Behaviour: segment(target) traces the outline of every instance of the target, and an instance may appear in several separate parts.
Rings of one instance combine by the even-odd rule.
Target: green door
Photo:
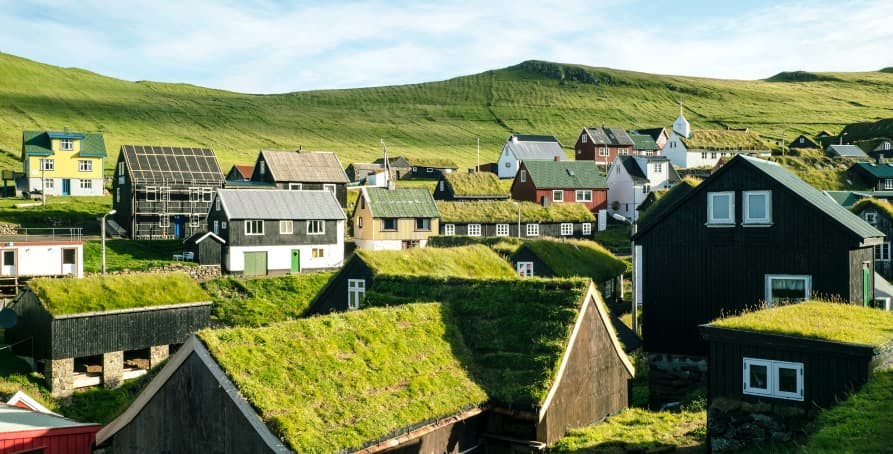
[[[863,263],[862,273],[863,275],[863,306],[870,306],[872,299],[873,294],[872,290],[871,279],[871,272],[869,264]]]
[[[244,252],[244,274],[252,276],[259,275],[267,275],[267,253],[262,251],[260,252]]]
[[[300,250],[291,250],[291,273],[300,273]]]

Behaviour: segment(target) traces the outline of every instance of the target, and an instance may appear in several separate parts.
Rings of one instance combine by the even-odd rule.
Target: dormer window
[[[69,138],[65,139],[60,139],[60,150],[65,151],[72,151],[74,148],[73,143],[74,145],[74,140]]]
[[[744,207],[743,214],[743,224],[771,224],[771,191],[744,191],[743,196]]]
[[[523,183],[527,181],[527,175],[526,170],[520,170],[520,174],[519,176],[520,182],[522,182]]]
[[[653,167],[654,171],[657,172],[662,172],[662,163],[655,163]]]
[[[734,192],[730,191],[722,192],[708,192],[708,205],[707,209],[708,213],[707,225],[733,225],[735,221],[734,210]]]

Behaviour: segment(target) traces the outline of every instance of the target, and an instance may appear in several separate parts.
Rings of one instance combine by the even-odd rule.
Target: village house
[[[430,159],[411,159],[412,166],[409,173],[405,178],[422,179],[440,179],[445,175],[457,171],[458,167],[452,160],[442,159],[428,158]],[[392,172],[396,172],[394,169]]]
[[[662,155],[670,159],[672,164],[680,168],[703,167],[713,167],[719,159],[732,157],[739,154],[764,157],[772,154],[768,145],[758,134],[743,130],[693,130],[681,111],[680,115],[675,121],[666,145],[662,148]]]
[[[41,278],[29,281],[25,290],[8,306],[17,313],[17,325],[4,331],[5,341],[12,344],[15,355],[30,357],[36,363],[40,363],[50,391],[56,397],[71,396],[73,389],[101,384],[110,388],[117,387],[126,379],[140,376],[169,356],[169,346],[182,343],[192,333],[209,325],[211,304],[210,298],[186,273],[95,276],[81,279],[66,278],[58,279]],[[103,298],[96,298],[97,293],[103,293]]]
[[[400,188],[362,187],[352,217],[353,237],[357,248],[374,250],[391,249],[406,249],[414,247],[423,247],[427,244],[428,238],[438,232],[440,215],[430,191],[426,188]]]
[[[228,272],[252,276],[272,274],[297,273],[306,270],[327,269],[341,266],[344,257],[345,215],[334,195],[328,191],[301,191],[253,189],[220,189],[217,193],[208,216],[207,228],[222,240],[223,247],[221,261],[222,268]]]
[[[112,205],[116,212],[114,217],[118,224],[129,232],[131,239],[161,239],[184,238],[204,229],[207,215],[215,190],[223,186],[223,176],[214,152],[209,149],[160,146],[144,146],[122,145],[115,168],[112,191],[113,195]]]
[[[640,134],[632,132],[627,132],[634,144],[632,152],[630,155],[635,156],[655,156],[660,154],[660,148],[650,135]]]
[[[18,453],[27,454],[31,453],[50,454],[91,454],[97,433],[103,426],[99,424],[78,422],[53,413],[45,413],[24,408],[20,406],[0,404],[0,447],[4,453]]]
[[[607,182],[594,161],[526,161],[521,163],[521,167],[512,184],[510,191],[513,199],[523,201],[529,201],[545,205],[572,202],[579,203],[585,206],[594,213],[607,208],[608,188]]]
[[[620,128],[608,128],[604,127],[598,128],[593,127],[583,128],[574,147],[575,151],[575,159],[579,161],[583,160],[594,161],[605,168],[619,156],[631,156],[636,145],[624,129]]]
[[[618,213],[623,216],[634,221],[638,218],[638,207],[653,191],[667,189],[681,180],[677,172],[666,157],[642,157],[620,156],[614,162],[608,172],[607,181],[608,190],[607,207],[609,213]]]
[[[856,162],[846,171],[856,183],[860,183],[872,188],[875,191],[889,191],[893,190],[893,162],[874,161],[876,162]]]
[[[622,299],[622,277],[627,265],[598,243],[586,240],[557,241],[544,239],[524,241],[510,258],[513,268],[520,277],[570,278],[575,277],[589,277],[597,284],[601,293],[606,300]]]
[[[204,232],[197,232],[183,241],[184,245],[184,252],[182,256],[183,260],[193,261],[202,266],[222,266],[223,248],[226,242],[223,238],[210,231]],[[179,259],[182,257],[173,257]]]
[[[512,134],[503,146],[497,164],[497,173],[500,179],[514,178],[519,169],[522,162],[529,161],[543,161],[567,160],[561,144],[554,136]]]
[[[869,156],[876,159],[883,159],[885,156],[890,157],[893,152],[893,139],[883,137],[877,138],[860,141],[854,143],[857,145]]]
[[[487,201],[461,202],[439,201],[437,207],[440,214],[440,235],[447,236],[536,238],[541,237],[570,238],[591,238],[594,231],[593,227],[596,221],[594,216],[585,205],[578,203],[558,203],[547,207],[531,202],[518,201]]]
[[[668,140],[669,136],[665,128],[660,127],[658,128],[641,129],[633,130],[628,131],[631,134],[635,134],[646,135],[650,137],[654,141],[657,146],[658,151],[662,149]]]
[[[281,151],[261,150],[258,155],[251,180],[255,182],[261,182],[274,185],[277,189],[298,190],[327,190],[334,194],[341,207],[346,207],[346,186],[349,181],[340,162],[335,154],[330,152]]]
[[[388,158],[388,167],[390,170],[392,179],[396,181],[397,180],[403,179],[411,177],[413,164],[406,158],[402,156],[396,156],[398,157]],[[382,168],[384,168],[385,158],[378,158],[372,162],[378,165]]]
[[[821,149],[821,146],[813,139],[805,135],[801,134],[792,140],[788,145],[788,149]]]
[[[771,306],[808,299],[816,295],[862,305],[873,301],[874,247],[884,241],[882,233],[775,163],[738,155],[701,183],[673,201],[650,209],[638,223],[638,233],[634,236],[636,272],[636,299],[648,315],[644,318],[645,348],[650,354],[652,385],[670,368],[682,364],[660,355],[704,356],[707,347],[698,336],[697,326],[723,315],[730,315],[765,303]],[[672,390],[651,387],[654,399],[673,399]],[[667,266],[668,263],[682,263],[686,266]]]
[[[83,265],[84,259],[82,229],[80,227],[61,229],[23,229],[23,234],[9,235],[0,235],[0,291],[17,289],[22,282],[35,277],[54,277],[69,276],[78,278],[83,277]]]
[[[893,262],[891,262],[891,239],[893,239],[893,206],[889,201],[882,199],[868,198],[864,198],[855,203],[850,210],[869,224],[875,227],[885,235],[884,241],[874,246],[875,271],[887,279],[893,279]]]
[[[435,200],[475,201],[480,200],[504,200],[509,198],[508,191],[502,186],[498,177],[490,172],[474,172],[464,173],[455,172],[444,175],[437,183],[433,196]]]
[[[363,181],[370,175],[383,171],[383,167],[381,164],[369,163],[350,163],[345,170],[345,174],[350,182],[358,183]]]
[[[227,173],[224,181],[228,184],[232,182],[246,182],[250,181],[253,173],[253,166],[249,165],[234,164]]]
[[[840,157],[855,160],[868,160],[869,158],[867,154],[859,147],[855,145],[845,144],[846,145],[836,144],[828,145],[825,150],[826,154],[833,157]]]
[[[542,452],[569,429],[600,421],[628,406],[629,382],[635,372],[614,333],[600,295],[588,281],[508,280],[504,279],[436,281],[390,274],[378,283],[382,290],[369,295],[365,309],[295,320],[260,328],[203,330],[179,350],[128,409],[97,434],[97,446],[117,451],[145,452],[162,450],[264,452],[467,452],[478,448],[491,452]],[[253,364],[261,364],[262,373],[248,373],[244,355],[250,351]],[[180,391],[188,383],[194,391],[185,395]],[[480,326],[488,326],[486,336],[479,333]],[[343,342],[358,337],[366,342]],[[287,374],[288,381],[275,378]]]
[[[87,133],[70,131],[66,129],[62,131],[23,131],[21,160],[22,159],[25,182],[19,188],[26,192],[35,192],[51,195],[102,196],[104,191],[103,180],[103,172],[106,149],[102,133]]]

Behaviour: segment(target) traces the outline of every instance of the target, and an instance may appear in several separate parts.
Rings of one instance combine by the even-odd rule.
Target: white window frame
[[[78,164],[79,172],[92,172],[93,168],[93,161],[91,160],[78,160]]]
[[[202,197],[202,201],[205,202],[211,202],[213,198],[214,191],[213,188],[201,188]]]
[[[655,163],[653,168],[655,172],[662,172],[662,163]]]
[[[879,261],[886,262],[890,261],[891,242],[885,242],[874,246],[874,257],[875,261]]]
[[[325,234],[325,220],[307,220],[307,235],[321,235]]]
[[[743,224],[752,224],[767,225],[772,223],[772,192],[769,190],[761,190],[757,191],[743,191],[743,211],[742,215],[743,219]],[[765,209],[766,217],[762,218],[751,218],[749,213],[750,201],[750,195],[761,195],[765,196],[766,204]]]
[[[467,229],[467,235],[469,236],[480,237],[482,231],[481,224],[468,224]]]
[[[259,164],[259,174],[261,175],[265,175],[266,171],[265,161],[259,161],[258,166]]]
[[[365,279],[348,279],[348,286],[347,290],[348,296],[347,306],[348,310],[355,310],[359,309],[360,303],[364,300],[365,292]]]
[[[51,178],[47,179],[43,179],[43,186],[44,190],[50,189],[54,189],[54,182],[55,180]]]
[[[264,220],[251,220],[249,219],[244,221],[244,230],[246,236],[260,236],[264,235]]]
[[[93,186],[93,181],[90,179],[80,179],[80,189],[87,190],[92,190]]]
[[[893,190],[893,178],[888,178],[884,180],[884,189],[887,190]]]
[[[55,166],[54,163],[54,159],[46,158],[41,158],[40,161],[40,170],[43,171],[54,171]]]
[[[336,195],[336,185],[334,184],[323,184],[323,190],[329,191],[330,192],[334,195]]]
[[[563,190],[553,190],[552,193],[552,201],[555,202],[563,202],[563,198],[564,192]]]
[[[170,219],[168,215],[163,213],[161,213],[159,219],[159,226],[163,228],[166,228],[170,226]]]
[[[587,136],[584,132],[584,134],[581,134],[581,143],[587,143]]]
[[[222,230],[226,230],[227,228],[227,221],[222,221],[220,224]]]
[[[592,195],[592,190],[575,190],[575,202],[591,202],[593,194]]]
[[[599,156],[601,157],[605,157],[609,156],[609,152],[607,147],[600,147],[599,150]]]
[[[561,223],[560,226],[560,235],[563,236],[569,236],[573,235],[573,223]]]
[[[291,190],[295,190],[299,191],[303,190],[303,184],[301,183],[289,183],[288,185],[288,189]]]
[[[221,209],[221,199],[218,197],[215,202],[215,211],[220,211]]]
[[[592,231],[592,223],[583,223],[582,226],[582,234],[585,235],[591,235]]]
[[[531,261],[520,261],[516,263],[516,271],[519,277],[534,277],[534,267],[533,269],[534,263]]]
[[[293,234],[294,230],[294,222],[291,220],[279,220],[279,234]]]
[[[523,169],[519,171],[519,180],[521,183],[525,183],[527,180],[527,171],[524,169]]]
[[[722,191],[720,192],[708,192],[707,221],[707,225],[734,225],[735,221],[735,191]],[[713,200],[719,196],[728,196],[729,200],[728,206],[729,216],[728,218],[715,218],[713,207],[716,202]]]
[[[157,201],[157,188],[153,186],[147,186],[145,189],[146,196],[145,194],[146,200],[148,202],[152,202]]]
[[[65,151],[73,151],[74,149],[74,139],[68,138],[64,138],[60,139],[59,144],[60,150]]]
[[[539,224],[537,223],[528,223],[530,224],[526,224],[526,236],[539,236]]]
[[[497,224],[496,227],[496,236],[499,237],[506,237],[510,235],[510,228],[509,224]]]
[[[198,202],[201,198],[201,188],[197,187],[189,187],[188,189],[190,202]]]
[[[454,236],[455,234],[455,224],[445,224],[444,227],[444,236]]]
[[[742,390],[743,394],[760,396],[799,401],[804,401],[804,364],[800,362],[794,362],[778,361],[746,357],[743,357],[743,386]],[[796,386],[797,390],[793,392],[783,391],[779,389],[779,373],[781,369],[792,369],[796,371]],[[766,388],[752,387],[750,381],[750,368],[753,366],[766,367]]]
[[[764,281],[765,299],[767,306],[771,307],[774,306],[771,293],[772,289],[772,280],[791,279],[799,279],[804,280],[804,296],[803,300],[808,300],[812,295],[812,275],[800,275],[778,274],[766,274]]]
[[[427,168],[426,169],[426,173],[433,173],[433,168],[429,167]]]
[[[873,211],[864,211],[862,214],[863,219],[867,222],[872,225],[875,225],[877,221],[877,213]]]

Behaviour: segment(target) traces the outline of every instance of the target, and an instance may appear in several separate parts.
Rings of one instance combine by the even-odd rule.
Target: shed
[[[855,145],[849,145],[833,144],[826,147],[825,152],[830,155],[852,159],[862,159],[866,160],[869,159],[868,155],[859,147]]]
[[[0,404],[0,452],[9,453],[76,454],[89,454],[93,452],[93,446],[97,432],[103,427],[98,424],[77,422],[57,415],[33,411],[15,406]]]
[[[226,241],[212,232],[198,232],[183,241],[185,250],[192,252],[194,256],[194,261],[202,265],[221,265],[222,251]]]
[[[342,207],[346,207],[346,185],[349,181],[342,166],[335,153],[321,151],[311,152],[261,150],[258,155],[251,180],[255,182],[262,182],[275,184],[278,189],[303,190],[328,190],[334,194]]]

